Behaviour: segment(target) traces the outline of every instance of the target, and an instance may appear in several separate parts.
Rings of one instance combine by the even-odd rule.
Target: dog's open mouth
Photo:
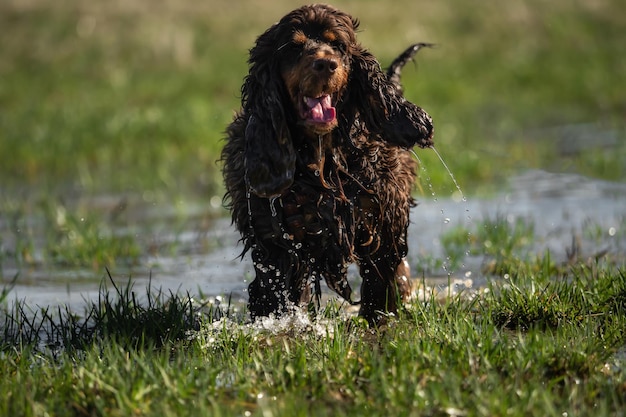
[[[302,118],[307,122],[315,124],[330,124],[336,121],[336,110],[332,103],[332,99],[330,94],[324,94],[315,98],[303,96],[302,103]]]

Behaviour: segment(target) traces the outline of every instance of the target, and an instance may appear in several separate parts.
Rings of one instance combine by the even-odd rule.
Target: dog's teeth
[[[311,108],[317,105],[318,104],[318,100],[314,98],[304,96],[304,102],[307,107]]]

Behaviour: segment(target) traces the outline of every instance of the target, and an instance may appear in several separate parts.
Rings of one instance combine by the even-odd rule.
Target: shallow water
[[[527,172],[511,180],[507,191],[489,199],[468,199],[464,202],[461,197],[421,203],[415,210],[409,232],[411,239],[410,258],[421,256],[428,252],[435,257],[444,257],[440,236],[453,227],[461,226],[473,230],[482,220],[503,217],[512,225],[517,219],[523,219],[534,225],[534,239],[527,252],[539,254],[549,251],[552,260],[556,263],[567,262],[567,252],[572,246],[572,239],[576,240],[580,250],[579,257],[584,258],[605,252],[622,261],[626,253],[626,184],[595,180],[572,174],[554,174],[538,170]],[[486,277],[481,276],[481,267],[486,257],[466,257],[463,268],[451,272],[453,279],[461,280],[470,276],[474,286],[484,285]],[[588,231],[593,230],[593,237]]]
[[[458,194],[446,199],[440,195],[435,199],[420,197],[420,204],[414,210],[409,232],[410,244],[409,260],[415,278],[431,287],[453,292],[478,289],[493,277],[485,277],[481,271],[486,258],[481,256],[466,257],[462,266],[452,270],[446,266],[419,270],[420,260],[425,258],[445,259],[440,237],[452,228],[462,226],[471,230],[484,218],[505,217],[509,223],[521,218],[534,222],[535,238],[530,252],[541,253],[548,249],[554,262],[565,262],[573,238],[577,239],[583,257],[606,252],[618,259],[626,259],[626,184],[594,180],[571,174],[553,174],[542,171],[529,171],[511,180],[507,191],[489,199],[464,199]],[[155,251],[158,255],[142,258],[138,266],[110,268],[111,275],[116,283],[125,284],[131,278],[137,294],[144,294],[149,282],[152,289],[197,295],[201,293],[207,298],[221,300],[231,296],[233,303],[245,303],[247,285],[252,276],[252,267],[249,258],[239,259],[238,236],[227,217],[206,220],[206,208],[196,204],[180,204],[175,208],[141,204],[129,204],[131,213],[125,223],[150,224],[146,232],[135,232],[138,239],[146,245],[156,242],[161,245],[176,242],[172,251]],[[9,295],[9,300],[24,300],[30,307],[68,304],[72,309],[81,309],[87,300],[97,300],[101,283],[106,282],[107,272],[87,269],[52,268],[48,266],[21,268],[5,259],[1,271],[5,283],[18,274],[17,282]],[[358,289],[357,268],[350,268],[352,287]],[[591,226],[598,232],[593,237],[584,231]],[[173,212],[180,223],[174,229]]]

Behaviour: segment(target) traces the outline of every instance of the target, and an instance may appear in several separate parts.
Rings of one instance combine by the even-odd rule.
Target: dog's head
[[[351,55],[356,43],[355,33],[358,23],[348,15],[329,6],[309,6],[294,11],[283,18],[276,28],[281,42],[278,53],[279,70],[294,110],[294,114],[299,124],[303,125],[306,131],[318,134],[324,134],[337,127],[337,105],[342,99],[348,84],[352,62]]]
[[[280,195],[293,181],[296,156],[291,136],[296,133],[315,139],[341,126],[344,134],[349,134],[351,125],[358,119],[368,131],[391,143],[408,148],[414,145],[429,146],[432,133],[432,124],[428,115],[419,108],[403,98],[398,86],[389,80],[374,57],[357,43],[355,33],[359,24],[358,20],[330,6],[317,4],[299,8],[288,14],[259,37],[250,52],[250,69],[242,90],[243,113],[248,117],[245,152],[247,177],[251,191],[262,197]]]
[[[311,5],[297,9],[288,14],[259,37],[255,46],[250,53],[250,73],[248,80],[256,79],[265,86],[264,93],[277,95],[276,100],[272,102],[290,106],[281,111],[289,122],[294,122],[304,128],[304,131],[315,135],[327,133],[338,126],[338,117],[337,105],[341,100],[348,84],[352,63],[351,54],[356,45],[355,31],[358,26],[358,22],[345,13],[326,5]]]

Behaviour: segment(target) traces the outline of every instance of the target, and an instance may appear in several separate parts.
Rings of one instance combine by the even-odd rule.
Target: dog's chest
[[[298,150],[299,157],[292,186],[277,199],[272,202],[275,226],[274,230],[278,226],[277,235],[288,247],[299,252],[306,252],[309,256],[317,258],[321,256],[342,259],[347,262],[354,261],[354,245],[356,240],[368,240],[368,236],[362,236],[364,232],[360,225],[365,222],[364,201],[370,210],[372,192],[371,187],[375,181],[372,176],[377,156],[365,151],[359,147],[351,147],[350,151],[360,155],[349,154],[345,147],[320,142],[318,147],[307,144]]]
[[[282,237],[293,242],[296,247],[311,252],[318,252],[333,247],[349,255],[354,233],[354,202],[335,189],[328,189],[302,181],[295,183],[280,199],[281,222],[285,232]]]

